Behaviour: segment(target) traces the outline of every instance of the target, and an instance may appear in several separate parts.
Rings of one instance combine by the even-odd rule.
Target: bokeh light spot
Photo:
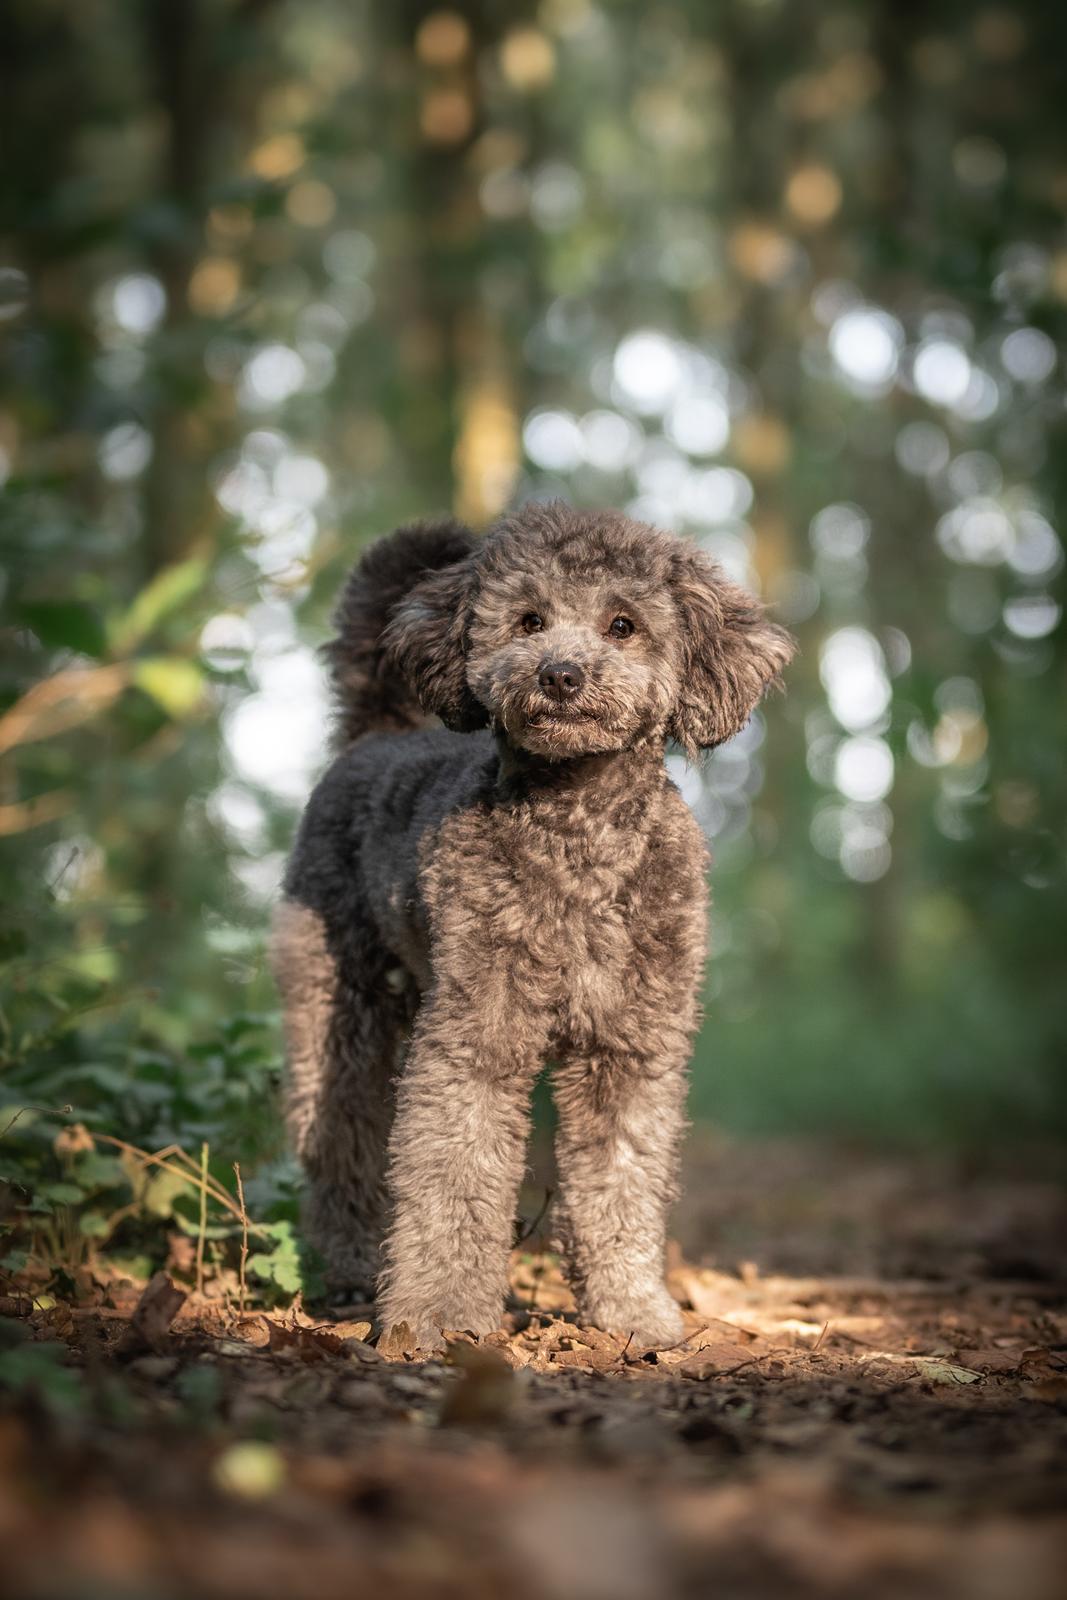
[[[857,733],[878,723],[890,706],[892,691],[880,642],[867,630],[856,625],[837,630],[824,641],[820,653],[820,676],[834,715],[843,728]]]
[[[864,736],[856,736],[843,741],[837,750],[834,768],[835,785],[846,798],[858,802],[870,802],[882,800],[893,786],[894,764],[891,750],[883,739]]]
[[[1031,594],[1014,597],[1005,602],[1003,613],[1005,624],[1009,631],[1018,638],[1027,640],[1044,638],[1055,631],[1061,619],[1062,607],[1048,594]]]
[[[788,208],[800,223],[809,227],[818,227],[829,221],[839,210],[842,199],[841,181],[830,168],[817,164],[810,164],[798,168],[791,176],[786,186],[785,197]]]
[[[677,349],[667,336],[655,330],[641,330],[629,335],[621,341],[615,353],[613,367],[615,382],[624,400],[640,413],[646,414],[664,411],[682,385],[684,373]]]
[[[951,408],[964,398],[969,388],[972,373],[971,362],[966,352],[959,345],[944,339],[930,339],[921,344],[914,358],[913,377],[916,388],[923,398],[934,404]]]
[[[830,353],[839,370],[851,386],[863,393],[878,394],[886,391],[896,373],[903,339],[903,331],[897,321],[886,312],[873,308],[866,307],[845,312],[832,325],[829,338]]]
[[[1048,378],[1054,371],[1057,357],[1055,345],[1050,337],[1040,329],[1029,327],[1014,329],[1001,343],[1000,356],[1005,369],[1016,381],[1026,384],[1037,384]]]
[[[124,422],[109,430],[102,438],[98,450],[98,458],[101,471],[105,477],[114,482],[126,482],[137,478],[149,464],[153,453],[153,440],[147,430],[135,422]]]
[[[583,460],[585,444],[582,433],[575,419],[569,412],[546,410],[531,414],[523,428],[523,445],[527,455],[538,466],[547,471],[572,472]]]
[[[111,312],[115,322],[124,332],[146,337],[159,326],[166,312],[167,299],[163,284],[153,275],[145,273],[134,273],[123,276],[114,283],[110,292]]]
[[[455,11],[441,10],[428,14],[418,26],[415,39],[416,52],[422,62],[435,67],[445,67],[458,64],[466,55],[470,46],[470,29],[465,19]]]
[[[554,46],[546,34],[533,27],[519,27],[506,37],[500,49],[500,63],[505,80],[514,88],[524,92],[532,92],[546,87],[554,78],[556,62]]]

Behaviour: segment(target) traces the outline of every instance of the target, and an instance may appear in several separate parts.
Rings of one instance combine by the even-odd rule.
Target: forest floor
[[[669,1282],[686,1310],[687,1342],[655,1355],[575,1325],[557,1268],[532,1237],[514,1254],[511,1330],[479,1345],[459,1336],[444,1359],[412,1353],[400,1329],[380,1337],[362,1308],[312,1316],[300,1309],[242,1315],[230,1292],[181,1298],[164,1280],[101,1283],[87,1303],[36,1309],[12,1295],[0,1310],[34,1344],[62,1345],[62,1361],[82,1367],[96,1400],[66,1411],[34,1401],[32,1387],[0,1414],[0,1589],[28,1600],[281,1600],[387,1593],[391,1600],[666,1600],[907,1596],[909,1600],[1059,1600],[1067,1567],[1067,1218],[1058,1189],[1035,1176],[974,1176],[943,1160],[894,1159],[800,1141],[731,1141],[694,1135]]]

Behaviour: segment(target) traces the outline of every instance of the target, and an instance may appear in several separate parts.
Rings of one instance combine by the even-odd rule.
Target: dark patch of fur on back
[[[427,707],[421,704],[406,675],[382,649],[382,637],[394,607],[424,575],[463,560],[474,547],[474,538],[465,526],[452,518],[410,524],[371,545],[348,577],[333,617],[337,635],[325,648],[340,712],[339,743],[349,743],[371,731],[399,732],[427,725]]]

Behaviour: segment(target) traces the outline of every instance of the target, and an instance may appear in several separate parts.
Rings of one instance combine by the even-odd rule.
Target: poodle
[[[558,1114],[558,1231],[582,1320],[652,1348],[681,1338],[681,1314],[664,1281],[665,1231],[685,1122],[686,1072],[706,951],[705,841],[664,767],[668,740],[693,757],[735,735],[792,655],[792,640],[693,543],[609,511],[585,512],[557,503],[527,505],[477,539],[454,520],[409,525],[370,546],[346,583],[328,650],[341,713],[341,751],[312,794],[290,859],[272,941],[272,963],[285,1008],[289,1132],[307,1176],[305,1231],[324,1255],[332,1289],[377,1296],[383,1326],[407,1323],[420,1347],[440,1346],[443,1329],[490,1333],[500,1326],[533,1083],[548,1061]]]

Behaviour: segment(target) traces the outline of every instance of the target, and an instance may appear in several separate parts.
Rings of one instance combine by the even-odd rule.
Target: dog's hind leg
[[[335,1295],[371,1299],[380,1266],[380,1249],[387,1222],[386,1149],[393,1117],[393,1084],[406,1039],[409,1005],[403,986],[391,988],[386,957],[358,964],[335,958],[319,914],[293,901],[285,901],[276,914],[271,951],[274,974],[283,999],[287,1053],[286,1117],[290,1140],[307,1176],[303,1218],[305,1236],[325,1257],[328,1287]]]

